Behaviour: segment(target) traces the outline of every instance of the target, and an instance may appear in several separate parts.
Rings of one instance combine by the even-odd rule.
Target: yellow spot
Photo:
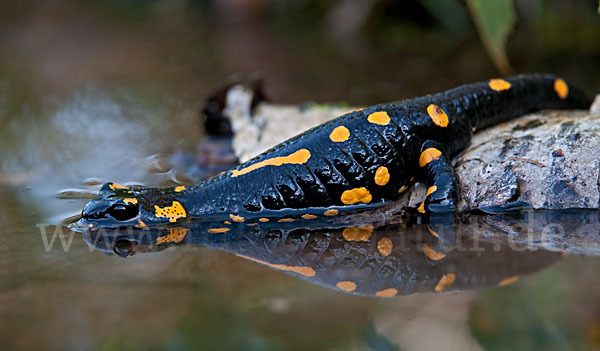
[[[229,229],[231,228],[211,228],[207,230],[209,231],[207,232],[212,233],[223,233],[231,230]]]
[[[388,288],[390,289],[386,289],[376,292],[376,296],[383,297],[392,297],[397,295],[398,291],[397,289],[393,288]]]
[[[245,221],[244,217],[236,215],[230,214],[229,216],[231,220],[235,221],[236,222],[240,223]]]
[[[350,134],[349,130],[346,127],[342,126],[338,126],[332,131],[330,135],[330,139],[334,142],[344,142],[349,139]]]
[[[251,227],[254,226],[255,226],[259,223],[247,223],[247,226]]]
[[[229,225],[231,225],[231,222],[229,221],[224,221],[224,224]]]
[[[567,84],[563,79],[559,78],[554,81],[554,89],[557,95],[562,99],[563,99],[567,98],[569,89]]]
[[[336,285],[339,289],[344,291],[351,292],[355,290],[357,286],[356,283],[355,283],[351,281],[341,281],[336,284]]]
[[[335,216],[340,212],[336,209],[329,209],[325,211],[324,212],[324,216]]]
[[[365,109],[367,107],[360,107],[362,108],[358,108],[350,112],[359,112]]]
[[[409,188],[405,185],[403,185],[403,187],[402,185],[398,191],[398,193],[402,193],[404,192]]]
[[[381,255],[385,257],[392,253],[393,243],[389,238],[383,238],[381,239],[380,239],[377,245],[378,250]]]
[[[449,273],[441,277],[434,289],[436,292],[440,292],[444,290],[445,290],[446,287],[450,285],[454,282],[456,277],[454,273]]]
[[[511,284],[517,281],[519,277],[516,275],[514,276],[508,277],[502,280],[498,283],[498,286],[501,287]]]
[[[372,200],[372,196],[368,190],[364,186],[359,188],[352,188],[354,189],[344,191],[341,196],[341,201],[345,204],[353,204],[359,202],[368,203]]]
[[[282,223],[285,223],[294,222],[294,219],[292,218],[282,218],[284,219],[280,219],[276,222]]]
[[[174,188],[175,193],[176,192],[180,192],[186,189],[186,187],[184,186],[178,186]]]
[[[162,208],[156,205],[154,206],[155,210],[155,216],[158,218],[168,218],[170,222],[176,222],[180,218],[185,218],[187,214],[184,208],[179,201],[173,201],[171,206],[167,206]]]
[[[345,228],[342,233],[345,240],[348,241],[368,241],[373,231],[373,225],[365,225],[358,227],[354,226]]]
[[[305,214],[301,216],[301,218],[309,220],[312,219],[316,219],[317,217],[316,215],[310,214]]]
[[[435,124],[441,127],[447,127],[449,120],[448,116],[442,108],[434,104],[430,104],[427,108],[427,112],[430,117]]]
[[[146,224],[140,219],[138,219],[138,225],[136,225],[136,227],[141,228],[148,228]]]
[[[425,203],[423,201],[419,206],[417,210],[419,212],[424,214],[425,213],[426,213],[425,209],[424,205],[425,207]]]
[[[379,112],[375,112],[370,114],[368,117],[368,121],[371,123],[381,125],[388,125],[390,121],[390,118],[386,111],[380,111]]]
[[[423,167],[429,163],[440,158],[441,154],[442,154],[441,151],[435,148],[426,148],[421,154],[419,159],[419,163],[420,167]]]
[[[276,157],[269,159],[264,160],[256,163],[247,167],[237,170],[231,170],[231,177],[235,177],[252,172],[253,171],[266,166],[280,166],[286,164],[302,164],[306,163],[311,156],[310,151],[306,149],[301,149],[287,156]]]
[[[434,261],[437,261],[443,259],[446,255],[446,254],[439,252],[438,252],[434,250],[425,243],[423,243],[422,246],[424,254],[430,259]]]
[[[488,85],[492,90],[497,91],[502,91],[507,90],[511,88],[511,84],[507,81],[502,79],[491,79],[488,83]]]
[[[259,221],[264,223],[265,222],[269,222],[269,218],[259,218]]]
[[[374,179],[376,184],[382,186],[386,185],[390,179],[390,175],[388,169],[384,166],[380,166],[376,171]]]
[[[430,195],[437,190],[437,186],[432,186],[427,189],[426,196],[429,196]]]
[[[263,261],[247,256],[237,254],[236,256],[258,263],[269,266],[269,267],[285,271],[289,271],[308,277],[312,277],[316,275],[315,271],[312,267],[296,266],[289,266],[281,264],[274,264]]]
[[[123,201],[125,204],[138,204],[138,200],[135,198],[127,198],[123,199]]]
[[[131,188],[127,186],[123,186],[119,184],[115,183],[111,183],[109,186],[111,190],[122,189],[129,189]]]
[[[164,236],[158,237],[156,241],[156,244],[161,244],[170,242],[177,243],[181,242],[186,236],[188,232],[188,228],[168,228],[169,234]]]
[[[435,237],[438,238],[439,238],[439,234],[433,230],[429,225],[427,228],[430,234]]]

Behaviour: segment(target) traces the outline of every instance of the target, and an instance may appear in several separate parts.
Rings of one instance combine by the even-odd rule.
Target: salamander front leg
[[[458,177],[454,169],[450,163],[450,160],[443,144],[432,141],[426,141],[422,147],[418,165],[422,168],[426,183],[428,186],[427,195],[425,200],[418,209],[419,212],[425,214],[455,212],[458,199],[458,192],[457,187],[458,181]]]

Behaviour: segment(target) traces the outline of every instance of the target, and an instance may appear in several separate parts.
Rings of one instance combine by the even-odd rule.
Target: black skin
[[[288,217],[297,218],[304,214],[322,215],[326,209],[349,211],[377,206],[396,199],[399,195],[398,190],[416,180],[422,181],[429,187],[436,185],[437,189],[426,198],[422,211],[428,214],[455,213],[458,198],[457,175],[449,161],[469,145],[473,131],[543,109],[588,109],[591,103],[590,99],[573,86],[568,85],[568,96],[561,98],[554,88],[557,76],[546,74],[532,74],[505,78],[511,87],[501,91],[492,90],[488,81],[465,85],[445,92],[395,103],[376,105],[352,112],[316,127],[286,141],[230,171],[178,192],[174,188],[160,189],[151,188],[111,189],[111,183],[105,184],[97,197],[84,208],[80,225],[111,228],[143,224],[148,226],[170,224],[188,219],[209,219],[224,218],[232,214],[247,218],[270,217]],[[310,157],[305,163],[263,166],[245,174],[234,176],[236,172],[265,160],[287,156],[303,149],[310,151]],[[371,196],[370,201],[347,204],[342,201],[343,191],[365,187]],[[173,205],[176,200],[185,210],[185,215],[172,220],[156,216],[156,206],[162,208]],[[435,124],[426,110],[431,104],[440,106],[449,118],[445,127]],[[345,126],[351,132],[348,141],[334,143],[329,136],[337,126]],[[418,163],[422,151],[428,148],[434,148],[442,152],[440,157],[422,166]],[[367,119],[370,114],[384,111],[391,118],[387,125],[373,124]],[[377,185],[374,178],[379,166],[386,166],[391,177],[385,185]],[[124,198],[137,198],[138,204],[125,204]]]

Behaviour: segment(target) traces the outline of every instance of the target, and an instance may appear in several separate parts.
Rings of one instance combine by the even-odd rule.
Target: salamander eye
[[[137,216],[138,212],[138,206],[134,204],[114,204],[107,209],[106,213],[118,221],[126,221],[131,219]]]

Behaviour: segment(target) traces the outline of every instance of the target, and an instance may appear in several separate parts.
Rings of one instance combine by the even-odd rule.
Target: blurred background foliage
[[[267,91],[276,101],[295,103],[305,100],[331,101],[340,100],[362,104],[413,96],[441,90],[458,84],[505,74],[535,71],[548,71],[563,75],[588,90],[600,91],[600,81],[597,74],[597,63],[600,58],[600,23],[595,0],[401,0],[289,0],[117,0],[61,1],[28,0],[19,2],[4,2],[0,7],[0,74],[9,75],[27,85],[30,92],[42,95],[50,90],[78,89],[88,81],[114,81],[132,84],[160,86],[175,92],[187,102],[196,102],[232,74],[256,74],[265,78]]]

